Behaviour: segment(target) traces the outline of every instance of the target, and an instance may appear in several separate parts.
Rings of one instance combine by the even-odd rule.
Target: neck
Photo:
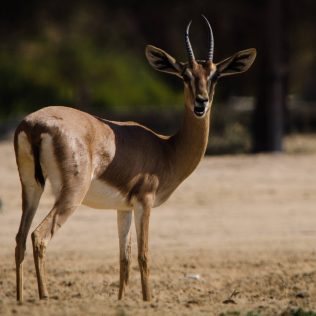
[[[187,91],[185,89],[185,112],[181,128],[170,140],[173,144],[172,158],[173,168],[178,177],[182,180],[191,174],[201,160],[205,153],[208,141],[210,121],[210,109],[203,118],[197,118],[192,111],[190,103],[191,101]]]

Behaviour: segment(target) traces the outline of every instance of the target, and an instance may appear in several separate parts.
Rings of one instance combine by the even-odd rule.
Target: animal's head
[[[209,50],[206,60],[196,60],[192,48],[189,37],[189,32],[191,20],[187,26],[185,34],[185,42],[188,55],[188,62],[179,62],[170,55],[161,49],[150,45],[146,46],[146,56],[151,66],[156,70],[176,75],[182,79],[184,83],[186,96],[191,99],[187,103],[197,118],[203,118],[210,108],[216,83],[219,78],[226,76],[238,74],[247,71],[252,64],[256,56],[256,49],[253,48],[237,52],[230,57],[218,63],[213,63],[214,47],[214,41],[212,29],[206,17],[202,15],[209,29]]]

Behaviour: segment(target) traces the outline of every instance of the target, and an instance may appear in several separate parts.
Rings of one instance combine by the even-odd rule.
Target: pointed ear
[[[217,68],[218,78],[222,77],[241,73],[247,71],[250,67],[254,61],[256,57],[256,49],[252,48],[250,49],[244,50],[238,52],[232,56],[216,64]]]
[[[182,77],[181,75],[183,68],[182,70],[182,65],[179,63],[171,56],[164,51],[158,48],[151,45],[147,45],[146,48],[145,53],[148,61],[153,68],[159,71],[160,71],[173,74]]]

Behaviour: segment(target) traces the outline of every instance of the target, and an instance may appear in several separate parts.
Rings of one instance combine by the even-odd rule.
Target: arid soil
[[[42,302],[38,298],[30,237],[27,244],[27,252],[24,265],[25,275],[25,303],[17,304],[15,300],[15,275],[14,256],[15,238],[21,214],[20,186],[15,165],[12,144],[4,141],[0,146],[0,291],[0,315],[193,315],[247,315],[251,310],[254,315],[279,315],[292,309],[316,310],[316,153],[268,155],[212,157],[205,158],[193,175],[185,181],[165,204],[152,212],[150,231],[151,277],[154,299],[149,303],[143,303],[141,296],[141,288],[136,253],[135,231],[133,231],[133,259],[130,282],[125,299],[117,301],[118,287],[118,241],[116,229],[116,212],[97,210],[81,207],[62,228],[49,245],[47,252],[47,275],[51,300]],[[48,187],[43,197],[31,229],[35,228],[52,206],[53,200]]]

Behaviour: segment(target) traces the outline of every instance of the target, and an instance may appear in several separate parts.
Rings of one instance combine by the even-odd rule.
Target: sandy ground
[[[25,301],[21,306],[15,302],[14,238],[17,231],[21,213],[20,189],[11,142],[0,143],[0,196],[2,203],[0,214],[0,315],[197,315],[201,314],[210,315],[246,315],[248,311],[258,312],[262,315],[279,315],[286,310],[300,307],[306,310],[316,310],[316,154],[235,156],[205,158],[193,175],[177,190],[167,203],[152,212],[150,232],[151,276],[154,297],[151,303],[142,303],[140,281],[136,255],[135,231],[133,231],[133,259],[130,283],[124,301],[117,301],[118,283],[118,241],[116,229],[116,212],[95,210],[82,206],[63,227],[49,245],[47,256],[47,273],[51,298],[48,302],[38,301],[37,290],[30,238],[28,240],[25,264]],[[48,189],[44,195],[33,223],[32,229],[40,222],[52,205],[52,197]]]

